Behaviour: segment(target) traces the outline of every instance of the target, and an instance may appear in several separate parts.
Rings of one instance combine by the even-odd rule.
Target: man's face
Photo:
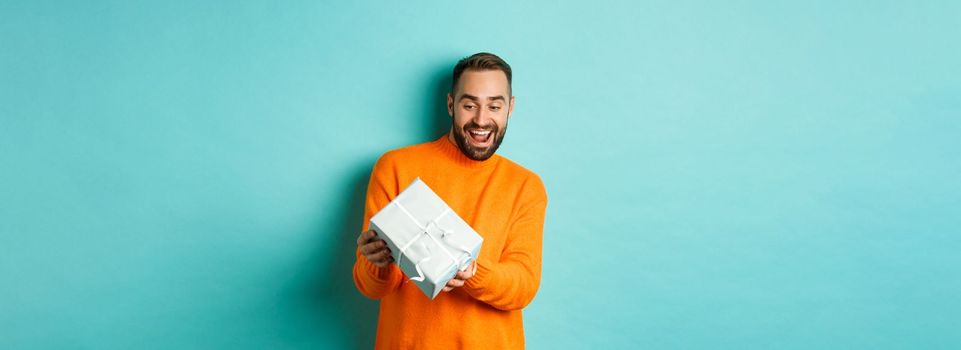
[[[499,70],[466,70],[462,74],[452,95],[448,94],[448,111],[453,120],[452,125],[452,130],[449,136],[465,155],[474,160],[486,160],[494,154],[500,145],[506,133],[508,120],[513,110],[514,100],[505,73]]]

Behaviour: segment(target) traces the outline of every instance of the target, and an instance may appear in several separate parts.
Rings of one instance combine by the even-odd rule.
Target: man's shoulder
[[[377,162],[384,165],[393,164],[400,162],[405,162],[414,159],[422,158],[427,152],[431,142],[425,142],[423,143],[415,144],[392,149],[382,154]]]
[[[535,172],[520,164],[505,156],[499,155],[494,156],[499,158],[500,165],[508,171],[522,177],[535,179],[540,182],[540,177]]]
[[[522,183],[523,187],[537,196],[542,196],[546,198],[546,188],[540,176],[532,170],[504,156],[498,155],[494,155],[500,158],[500,166],[505,169],[507,173],[511,174],[511,177]]]

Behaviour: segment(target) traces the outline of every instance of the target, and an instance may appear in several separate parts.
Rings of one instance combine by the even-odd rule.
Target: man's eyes
[[[462,107],[466,110],[472,110],[478,107],[476,105],[468,104],[466,105],[465,105]],[[502,107],[503,106],[489,106],[488,108],[492,111],[500,111]]]

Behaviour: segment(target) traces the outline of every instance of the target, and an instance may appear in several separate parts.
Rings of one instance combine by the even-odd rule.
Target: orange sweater
[[[544,187],[538,175],[497,154],[484,161],[475,161],[468,158],[445,136],[434,141],[402,148],[385,153],[374,165],[367,192],[363,230],[367,231],[370,218],[386,205],[417,177],[427,183],[448,205],[483,237],[484,241],[477,259],[477,272],[464,286],[438,295],[433,301],[424,295],[395,264],[379,269],[358,253],[353,270],[354,281],[361,294],[380,301],[376,347],[383,349],[516,349],[525,347],[521,309],[531,302],[539,286],[541,270],[542,234],[547,200]]]

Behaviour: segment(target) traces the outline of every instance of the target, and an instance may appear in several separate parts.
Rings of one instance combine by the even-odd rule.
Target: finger
[[[373,262],[384,262],[384,263],[388,262],[391,257],[389,249],[384,249],[368,256],[368,259],[372,261]]]
[[[376,232],[372,230],[368,230],[366,231],[361,233],[358,238],[357,243],[358,247],[365,244],[374,237],[376,236]]]
[[[388,266],[392,263],[386,259],[368,259],[368,261],[372,264],[378,267],[383,268]]]
[[[467,271],[458,271],[456,275],[455,276],[456,279],[465,280],[465,281],[471,277],[473,276]]]
[[[367,243],[374,236],[374,232],[372,230],[368,230],[361,233],[358,238],[358,245],[363,245]]]
[[[454,279],[449,280],[446,286],[449,287],[455,288],[463,286],[464,282],[463,280],[457,279],[456,278]]]
[[[369,255],[377,252],[382,249],[386,248],[386,243],[382,240],[378,240],[362,245],[360,249],[362,254]]]
[[[374,248],[372,249],[368,249],[367,253],[362,254],[370,260],[374,260],[379,256],[383,254],[388,249],[384,248]],[[388,253],[389,255],[389,250]]]
[[[359,247],[359,250],[361,254],[366,256],[370,255],[373,251],[374,247],[372,246],[368,243],[369,244],[364,244]]]
[[[454,289],[455,288],[449,287],[445,287],[441,290],[444,292],[448,292]]]

